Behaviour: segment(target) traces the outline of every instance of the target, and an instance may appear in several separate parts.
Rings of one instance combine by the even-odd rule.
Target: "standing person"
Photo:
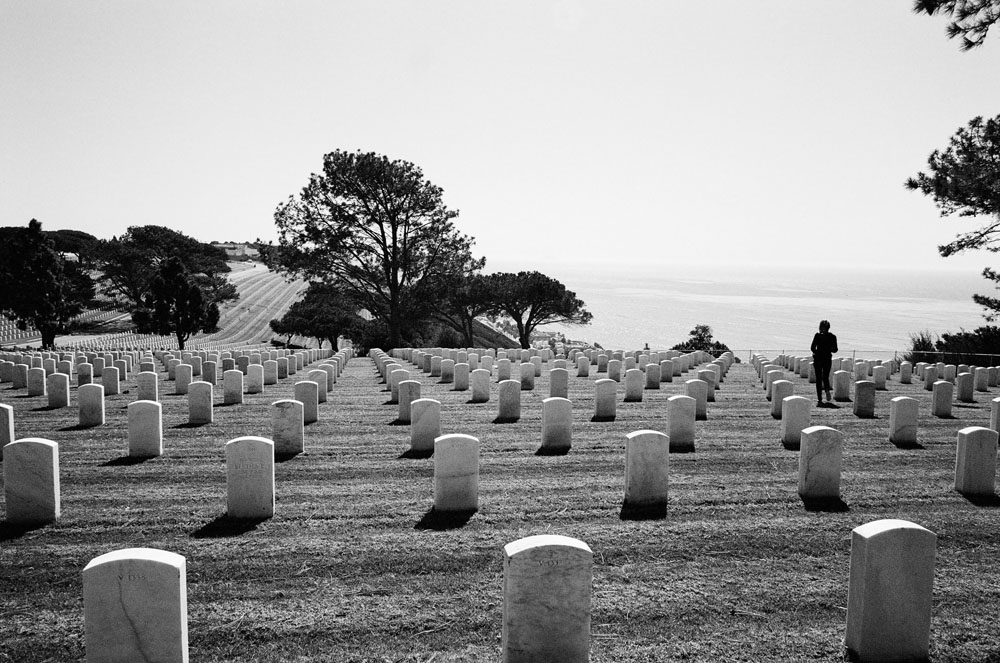
[[[838,351],[837,339],[835,335],[830,332],[830,321],[822,320],[819,324],[819,332],[815,334],[811,346],[816,378],[817,406],[823,406],[823,391],[825,390],[827,402],[832,402],[831,395],[830,374],[832,362],[832,355]]]

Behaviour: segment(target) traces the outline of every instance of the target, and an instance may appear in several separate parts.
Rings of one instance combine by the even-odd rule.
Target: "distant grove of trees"
[[[276,209],[277,244],[260,245],[263,262],[288,276],[310,281],[305,294],[282,317],[271,321],[272,332],[283,337],[305,336],[335,345],[339,336],[347,336],[364,347],[463,343],[470,347],[483,332],[479,317],[509,324],[525,349],[539,326],[552,323],[587,324],[592,318],[583,301],[556,279],[536,271],[484,274],[485,259],[472,255],[473,239],[459,232],[453,223],[459,213],[444,206],[442,190],[428,181],[414,164],[371,153],[338,151],[325,155],[322,173],[312,175],[303,190]],[[227,275],[226,252],[160,225],[132,226],[122,235],[105,240],[77,231],[44,232],[34,219],[27,228],[1,228],[0,313],[24,328],[32,326],[42,332],[44,347],[51,347],[56,335],[72,331],[72,319],[99,297],[129,310],[138,332],[175,336],[181,349],[193,334],[217,330],[220,304],[239,297]]]
[[[459,232],[453,224],[459,213],[444,206],[442,190],[425,179],[416,165],[373,153],[337,151],[325,155],[322,172],[311,176],[299,194],[278,207],[274,215],[279,241],[261,252],[267,265],[292,277],[302,277],[317,285],[306,296],[310,303],[271,323],[275,332],[316,337],[315,329],[333,321],[333,328],[349,329],[353,340],[366,347],[394,347],[437,344],[439,338],[456,338],[468,346],[474,345],[475,321],[481,316],[508,319],[517,330],[521,347],[529,347],[532,333],[540,325],[553,323],[586,324],[592,319],[583,302],[557,280],[535,271],[483,274],[485,259],[472,256],[473,239]],[[345,301],[372,314],[370,322],[344,318],[332,320]]]
[[[35,328],[42,334],[42,348],[52,348],[57,335],[73,332],[73,319],[87,308],[103,303],[111,303],[131,312],[136,329],[141,332],[176,336],[180,348],[194,333],[215,331],[219,316],[219,304],[236,299],[239,293],[225,275],[229,271],[225,252],[168,228],[153,225],[131,227],[122,236],[104,240],[77,230],[44,231],[40,222],[32,218],[27,227],[0,227],[0,315],[14,321],[20,329]]]

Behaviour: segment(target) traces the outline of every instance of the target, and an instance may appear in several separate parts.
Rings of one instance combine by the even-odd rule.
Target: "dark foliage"
[[[716,357],[726,352],[732,351],[726,345],[714,340],[710,326],[702,324],[698,324],[689,332],[689,336],[687,340],[672,347],[671,349],[688,352],[698,350],[710,353]]]
[[[962,50],[969,50],[982,45],[989,30],[1000,18],[1000,3],[996,0],[915,0],[913,9],[916,14],[924,13],[929,15],[946,14],[952,19],[947,28],[947,34],[949,38],[961,37]]]
[[[134,310],[142,306],[144,298],[163,264],[172,259],[179,261],[195,281],[208,301],[218,304],[239,298],[236,289],[224,275],[230,271],[224,250],[201,242],[171,229],[159,226],[131,226],[123,236],[100,241],[96,248],[102,279],[102,289],[107,297],[118,300],[125,306]]]
[[[314,338],[321,344],[325,341],[329,343],[331,348],[336,350],[338,336],[350,336],[361,327],[364,321],[357,313],[358,303],[340,288],[327,284],[314,282],[310,284],[303,298],[292,305],[282,318],[270,321],[270,328],[277,334],[287,336],[290,342],[292,336],[296,335]]]
[[[955,214],[961,217],[987,217],[985,223],[975,230],[958,235],[954,241],[938,247],[940,254],[946,257],[968,250],[983,249],[993,252],[1000,252],[1000,116],[986,120],[977,116],[953,135],[944,151],[935,150],[928,159],[929,173],[921,173],[905,182],[908,189],[919,191],[932,198],[943,216]],[[991,322],[1000,312],[1000,299],[985,295],[974,295],[973,299],[986,309],[985,318]],[[983,277],[1000,287],[1000,274],[988,267],[983,270]]]
[[[72,319],[81,313],[93,297],[95,289],[92,279],[76,262],[66,260],[56,248],[55,244],[42,230],[41,223],[32,219],[26,228],[10,227],[0,228],[0,314],[16,322],[19,329],[36,328],[42,334],[42,348],[52,348],[57,334],[70,332]]]
[[[518,339],[522,348],[530,347],[531,335],[539,325],[555,323],[577,325],[589,324],[593,316],[585,308],[585,303],[559,281],[536,271],[522,272],[515,273],[495,273],[487,277],[487,286],[495,303],[494,311],[498,314],[509,317],[516,328]]]
[[[384,348],[413,343],[446,295],[448,286],[458,277],[477,271],[484,261],[471,258],[472,239],[459,233],[452,222],[459,212],[450,210],[442,202],[442,190],[424,179],[422,171],[413,164],[372,153],[337,151],[325,155],[323,173],[312,175],[300,194],[279,207],[274,214],[280,242],[262,253],[267,264],[286,273],[332,284],[348,293],[379,322],[364,328],[375,341],[379,327],[385,330]]]
[[[133,312],[133,321],[140,333],[151,333],[163,335],[173,334],[177,339],[179,348],[183,349],[186,341],[195,333],[216,331],[219,319],[219,306],[208,298],[179,258],[170,258],[161,264],[142,300],[142,305]]]

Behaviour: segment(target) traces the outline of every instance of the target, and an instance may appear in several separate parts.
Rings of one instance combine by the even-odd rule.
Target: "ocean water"
[[[877,269],[849,270],[742,267],[721,268],[672,266],[654,270],[637,270],[591,265],[585,268],[559,266],[545,270],[580,296],[595,319],[587,326],[550,325],[544,328],[562,331],[571,339],[598,343],[607,348],[622,349],[642,348],[663,349],[684,341],[696,324],[709,324],[715,339],[724,343],[745,360],[751,352],[808,354],[810,343],[821,319],[827,319],[838,338],[841,355],[885,359],[910,348],[910,334],[926,330],[934,335],[984,326],[983,309],[971,301],[972,293],[989,293],[989,284],[974,272]]]

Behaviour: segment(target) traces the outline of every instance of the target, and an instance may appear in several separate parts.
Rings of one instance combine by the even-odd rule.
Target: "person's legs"
[[[831,400],[830,395],[831,388],[830,381],[830,373],[832,365],[832,361],[821,361],[814,361],[816,380],[817,402],[821,403],[823,399],[823,391],[826,391],[827,401]]]

